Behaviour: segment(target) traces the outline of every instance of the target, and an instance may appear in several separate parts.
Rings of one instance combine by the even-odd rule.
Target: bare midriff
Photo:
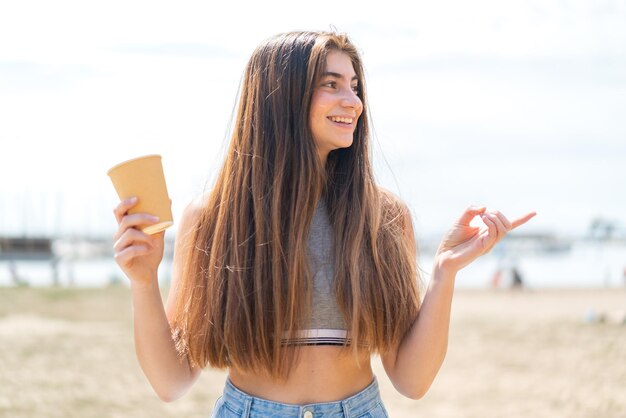
[[[358,361],[351,353],[338,347],[326,346],[301,347],[301,352],[299,358],[287,379],[283,381],[276,381],[268,378],[266,374],[261,374],[246,372],[232,368],[229,371],[229,378],[235,387],[252,396],[276,402],[298,405],[338,401],[349,397],[359,392],[368,386],[373,381],[373,374],[368,353],[361,354]]]

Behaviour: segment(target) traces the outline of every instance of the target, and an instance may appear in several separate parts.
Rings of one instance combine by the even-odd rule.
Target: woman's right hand
[[[154,224],[158,222],[158,218],[145,213],[128,214],[128,210],[135,206],[138,202],[138,198],[130,198],[120,202],[113,211],[119,226],[117,232],[114,236],[114,257],[116,262],[133,284],[148,284],[157,279],[157,270],[163,256],[165,230],[153,235],[147,234],[138,229],[138,225]]]

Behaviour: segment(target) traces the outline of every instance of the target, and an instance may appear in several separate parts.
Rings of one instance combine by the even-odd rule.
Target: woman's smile
[[[330,116],[332,117],[328,117],[328,118],[331,122],[332,123],[338,127],[344,129],[354,129],[355,125],[355,120],[357,120],[353,117],[342,117]]]

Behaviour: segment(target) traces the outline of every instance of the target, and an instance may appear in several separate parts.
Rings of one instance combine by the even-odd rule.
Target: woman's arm
[[[402,394],[413,399],[418,399],[424,396],[431,385],[443,362],[447,351],[451,304],[456,273],[480,256],[485,254],[511,230],[525,223],[535,215],[534,211],[510,223],[499,211],[486,211],[485,207],[469,207],[445,236],[436,253],[431,279],[418,316],[397,349],[387,354],[381,356],[384,368],[395,388]],[[407,223],[406,238],[415,247],[415,239],[410,218]],[[480,216],[486,227],[480,228],[469,225],[475,216]]]
[[[127,215],[127,211],[137,202],[124,201],[114,210],[120,226],[116,235],[115,252],[116,261],[131,281],[132,303],[133,307],[135,348],[138,359],[144,373],[160,399],[167,402],[178,399],[189,389],[200,373],[199,369],[192,368],[186,358],[179,355],[176,349],[168,319],[162,300],[158,284],[157,270],[163,255],[164,232],[150,236],[133,227],[145,223],[149,219],[147,214]],[[180,279],[183,238],[194,225],[198,210],[193,204],[187,207],[182,215],[175,246],[172,280],[168,301],[168,307],[173,307]],[[168,313],[174,312],[169,308]]]

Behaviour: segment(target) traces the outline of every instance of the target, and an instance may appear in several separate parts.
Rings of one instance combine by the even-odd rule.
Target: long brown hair
[[[245,70],[233,132],[226,158],[214,187],[204,202],[195,231],[187,236],[187,251],[180,291],[172,324],[179,349],[197,366],[228,367],[265,373],[274,378],[286,378],[299,351],[282,343],[283,338],[292,338],[304,326],[310,307],[313,284],[308,259],[307,238],[318,199],[325,199],[334,235],[335,292],[348,329],[354,355],[362,351],[383,352],[397,346],[417,315],[420,302],[416,261],[405,234],[410,218],[404,205],[376,186],[370,164],[367,106],[362,64],[358,52],[346,35],[326,32],[293,32],[276,36],[261,44],[254,52]],[[350,57],[360,85],[358,94],[365,108],[358,121],[352,146],[330,152],[324,168],[321,163],[309,126],[309,110],[313,92],[331,50],[341,51]]]

